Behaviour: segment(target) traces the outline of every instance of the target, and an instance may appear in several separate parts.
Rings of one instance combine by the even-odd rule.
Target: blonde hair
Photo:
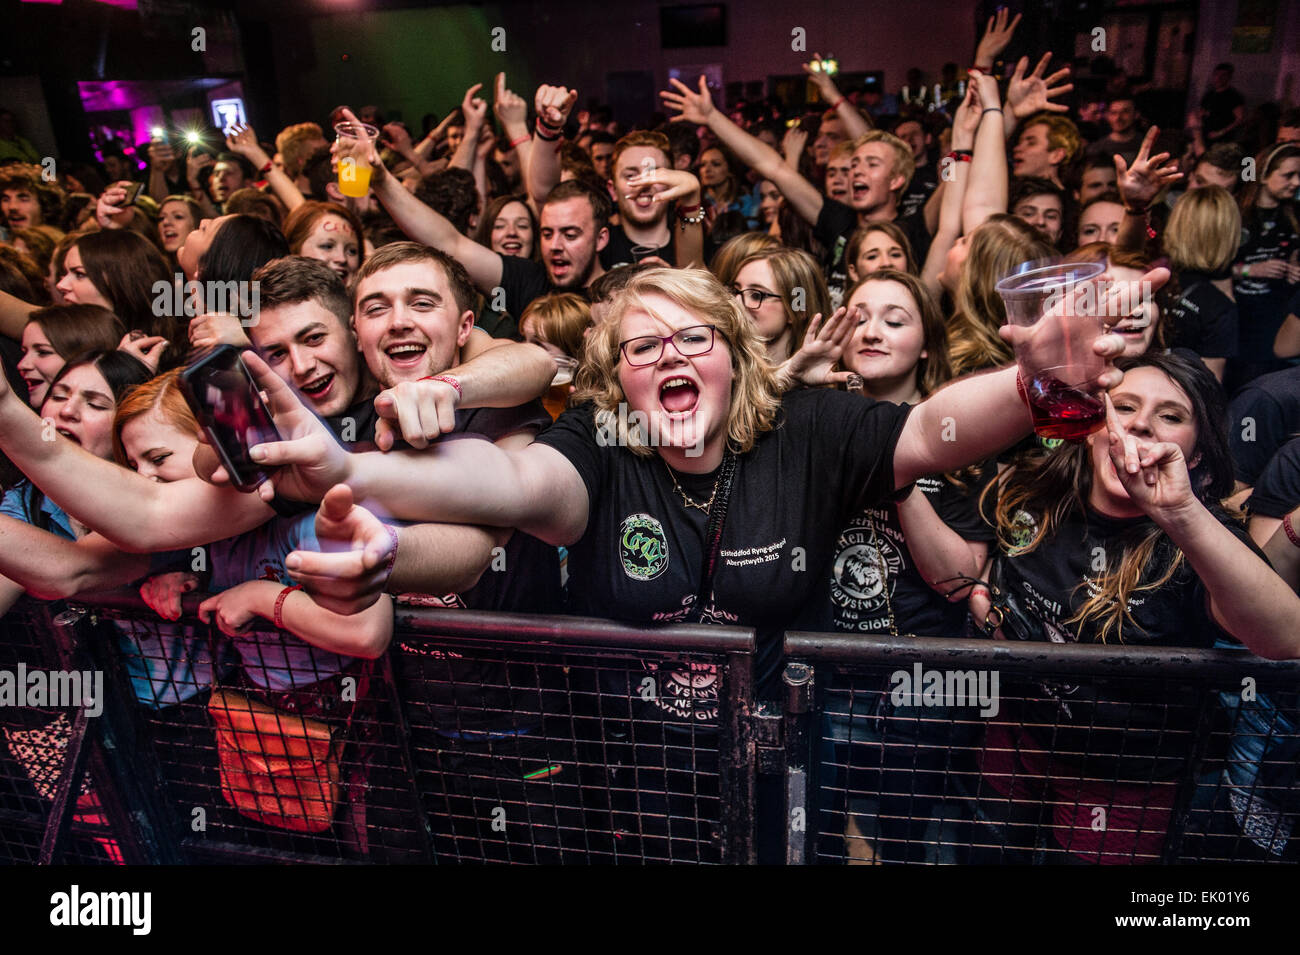
[[[571,358],[580,358],[584,343],[584,333],[593,323],[590,304],[578,294],[557,292],[545,295],[533,300],[525,309],[519,321],[521,330],[526,322],[533,321],[535,334],[544,341],[560,349]]]
[[[733,237],[723,244],[714,256],[710,264],[710,269],[724,287],[729,288],[734,281],[743,261],[762,251],[773,250],[781,247],[780,240],[766,232],[747,232]]]
[[[616,416],[620,444],[645,457],[653,453],[643,434],[628,427],[628,416],[616,414],[626,399],[618,374],[621,357],[622,320],[633,311],[658,317],[646,297],[660,295],[713,327],[729,346],[733,373],[727,419],[728,446],[739,455],[751,450],[760,434],[773,428],[780,404],[778,388],[765,349],[754,328],[754,324],[733,295],[706,270],[654,268],[636,275],[610,302],[607,319],[594,329],[587,340],[585,359],[576,378],[575,402],[593,401],[599,411]]]
[[[1006,320],[1005,305],[996,290],[996,284],[1020,264],[1053,255],[1053,250],[1040,233],[1016,217],[1005,214],[994,214],[971,234],[970,245],[955,295],[955,311],[950,323],[951,357],[954,375],[960,376],[975,371],[1011,363],[1014,359],[1013,349],[998,335],[998,329]]]
[[[1224,270],[1234,261],[1240,242],[1242,222],[1239,208],[1231,194],[1224,188],[1211,185],[1187,191],[1175,205],[1165,229],[1163,244],[1175,271],[1192,270],[1214,273]]]

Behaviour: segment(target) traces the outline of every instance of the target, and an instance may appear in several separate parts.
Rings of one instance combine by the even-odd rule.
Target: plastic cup
[[[1105,413],[1094,382],[1105,368],[1105,359],[1095,353],[1094,342],[1107,331],[1100,309],[1104,289],[1098,279],[1105,270],[1104,263],[1088,262],[1070,263],[1040,262],[1027,263],[995,286],[1005,304],[1008,324],[1034,329],[1016,348],[1016,359],[1033,416],[1036,433],[1043,438],[1079,440],[1104,423]]]
[[[579,364],[577,360],[566,356],[554,356],[557,369],[549,389],[543,400],[543,404],[553,420],[558,418],[561,413],[566,409],[570,393],[571,385]]]
[[[346,196],[352,198],[364,198],[369,192],[372,167],[367,161],[359,157],[343,157],[338,162],[338,183],[340,191]],[[339,122],[334,128],[337,138],[376,142],[380,131],[375,127],[366,123]]]

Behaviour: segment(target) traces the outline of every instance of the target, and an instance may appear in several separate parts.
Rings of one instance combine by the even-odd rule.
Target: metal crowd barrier
[[[1005,643],[982,640],[791,633],[786,635],[786,816],[793,820],[786,858],[792,864],[979,863],[1105,864],[1296,861],[1290,830],[1300,812],[1296,688],[1300,686],[1300,663],[1264,661],[1243,651]]]
[[[754,861],[754,743],[746,725],[752,693],[753,632],[734,628],[679,626],[647,630],[596,620],[486,613],[400,605],[390,651],[376,661],[345,661],[340,672],[322,655],[282,659],[284,634],[252,635],[240,646],[193,618],[201,597],[187,595],[181,622],[162,622],[133,594],[96,595],[53,625],[41,605],[5,618],[6,648],[65,648],[84,666],[103,670],[106,701],[97,717],[72,707],[65,749],[43,739],[56,784],[34,793],[8,727],[17,712],[0,711],[0,862],[285,862],[744,863]],[[99,801],[91,819],[68,794],[88,780]],[[288,674],[311,685],[288,694],[258,692]],[[265,769],[295,764],[290,783],[267,783]],[[248,698],[275,705],[269,728]],[[67,666],[47,651],[40,664]]]
[[[0,863],[753,863],[761,835],[781,838],[790,864],[1292,862],[1300,796],[1300,664],[1267,662],[1238,650],[1169,650],[787,633],[782,707],[755,702],[752,631],[717,627],[634,628],[599,620],[486,613],[399,604],[393,646],[377,661],[281,660],[283,634],[250,637],[240,647],[192,617],[202,597],[187,595],[181,622],[162,622],[131,593],[67,604],[25,601],[0,621],[0,672],[103,672],[103,698],[32,707],[0,696]],[[306,689],[270,696],[249,687],[306,667]],[[240,726],[249,699],[275,702],[274,734],[258,721]],[[296,764],[292,783],[267,786],[264,770]]]

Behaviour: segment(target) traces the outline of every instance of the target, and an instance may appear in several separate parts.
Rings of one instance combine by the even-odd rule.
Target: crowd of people
[[[1300,108],[1244,102],[1225,63],[1182,130],[1148,126],[1124,76],[1085,96],[1048,54],[998,67],[1020,18],[990,19],[970,68],[940,107],[839,88],[816,59],[806,66],[815,105],[718,104],[708,84],[672,80],[656,122],[629,125],[562,86],[541,85],[530,105],[499,75],[418,136],[373,106],[287,126],[266,144],[247,125],[224,130],[219,145],[156,141],[96,165],[58,161],[56,182],[32,154],[0,166],[0,353],[0,444],[7,473],[0,515],[0,607],[133,584],[169,626],[121,633],[139,704],[157,713],[230,683],[271,708],[346,723],[331,681],[362,673],[391,646],[394,598],[438,606],[756,627],[759,694],[776,696],[785,629],[1161,646],[1239,646],[1270,659],[1300,658],[1300,540],[1290,522],[1300,503]],[[1164,724],[1146,696],[1118,708],[1044,684],[1021,687],[1025,701],[986,734],[970,822],[994,828],[1007,854],[1046,843],[1079,862],[1158,858],[1190,753],[1145,744]],[[1083,344],[1101,359],[1106,423],[1078,442],[1035,437],[1016,352],[1033,354],[1033,330],[1009,326],[998,282],[1030,263],[1057,258],[1104,267],[1107,333]],[[283,439],[250,450],[270,478],[251,494],[235,489],[183,395],[181,368],[217,344],[240,348]],[[1260,787],[1260,767],[1289,743],[1280,730],[1229,763],[1222,811],[1262,859],[1291,854],[1294,786]],[[644,695],[627,672],[606,687],[667,737],[717,726],[717,686],[709,673],[645,664],[658,692]],[[421,702],[429,730],[469,763],[533,729],[505,709],[467,729],[438,698]],[[1238,725],[1287,729],[1296,712],[1284,699],[1224,700]],[[826,719],[835,745],[878,741],[891,710]],[[199,613],[230,639],[228,658],[179,620],[182,594],[207,592]],[[878,858],[914,858],[904,828],[882,822]],[[1057,810],[1038,825],[1013,825],[1005,807],[1048,799]],[[538,400],[574,368],[572,392],[555,420]],[[942,785],[910,789],[917,804],[954,798]],[[1089,811],[1099,804],[1123,822],[1097,833]],[[640,780],[636,749],[607,771]],[[930,737],[941,769],[953,728]],[[25,143],[1,110],[3,142]],[[878,784],[918,764],[879,766]]]

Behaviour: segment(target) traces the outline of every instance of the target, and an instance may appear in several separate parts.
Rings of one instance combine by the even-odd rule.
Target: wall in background
[[[1195,106],[1208,88],[1211,72],[1218,62],[1231,61],[1235,68],[1233,85],[1245,96],[1249,105],[1268,100],[1281,100],[1289,89],[1292,103],[1300,99],[1300,3],[1295,0],[1278,0],[1271,50],[1265,53],[1231,53],[1233,32],[1238,16],[1238,0],[1201,0],[1188,104]]]

